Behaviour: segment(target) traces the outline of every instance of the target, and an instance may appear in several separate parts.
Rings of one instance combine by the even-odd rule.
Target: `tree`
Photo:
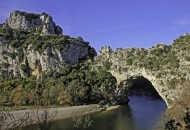
[[[180,126],[181,128],[181,124],[178,122],[177,124],[176,121],[173,119],[172,119],[168,121],[167,122],[165,125],[165,130],[178,130],[179,128]]]
[[[41,130],[48,130],[53,126],[54,122],[54,118],[56,117],[57,111],[52,111],[49,109],[45,107],[42,107],[42,108],[34,110],[33,109],[31,116],[32,114],[33,119],[32,124],[37,124],[37,127]]]
[[[20,115],[19,116],[19,117],[14,115],[11,111],[2,110],[1,112],[0,110],[0,129],[18,130],[21,130],[19,129],[26,127],[24,126],[28,126],[32,123],[31,120],[29,111],[26,111],[24,114]]]
[[[106,60],[103,65],[107,71],[108,70],[111,68],[112,64],[109,60]]]
[[[57,99],[59,104],[64,105],[70,104],[71,100],[71,96],[70,95],[67,91],[68,90],[61,90],[59,94],[58,99]]]
[[[11,96],[12,102],[16,105],[20,106],[21,105],[26,105],[27,104],[27,100],[28,100],[26,93],[27,94],[25,90],[23,90],[22,86],[19,86],[11,92]]]

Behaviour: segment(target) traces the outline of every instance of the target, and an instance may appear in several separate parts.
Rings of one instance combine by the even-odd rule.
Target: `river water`
[[[104,111],[92,114],[91,113],[91,117],[93,120],[93,124],[92,126],[87,129],[89,130],[157,130],[160,125],[158,125],[161,119],[161,118],[164,114],[166,109],[166,105],[164,101],[160,99],[151,97],[149,96],[130,96],[130,101],[128,105],[122,105],[117,109],[108,111]],[[60,120],[55,123],[51,130],[74,130],[73,127],[73,122],[69,119],[62,119],[64,120]],[[80,129],[83,130],[85,129]]]

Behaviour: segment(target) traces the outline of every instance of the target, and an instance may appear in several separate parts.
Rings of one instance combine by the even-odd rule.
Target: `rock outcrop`
[[[148,49],[138,48],[117,49],[112,52],[110,47],[103,47],[100,52],[101,52],[99,56],[97,56],[95,60],[98,64],[94,64],[94,68],[105,67],[105,63],[111,65],[110,68],[104,68],[111,72],[113,76],[115,76],[117,80],[118,85],[125,81],[126,88],[117,88],[116,92],[120,89],[130,91],[130,87],[132,86],[132,81],[134,78],[143,77],[150,81],[159,94],[161,96],[168,106],[176,99],[179,97],[184,88],[188,87],[190,77],[189,72],[190,74],[190,55],[189,51],[190,35],[186,34],[179,37],[178,39],[174,40],[173,44],[168,46],[164,44],[159,44],[154,47]]]
[[[29,74],[30,75],[35,75],[40,76],[41,72],[48,71],[58,71],[63,68],[66,65],[74,64],[79,63],[81,58],[87,57],[90,50],[89,47],[81,44],[76,43],[72,44],[65,44],[65,48],[61,49],[56,49],[49,47],[48,47],[41,53],[33,49],[32,44],[29,45],[26,49],[20,50],[16,49],[12,47],[8,44],[6,39],[2,37],[0,37],[0,52],[1,54],[0,59],[1,69],[3,73],[7,73],[11,74],[12,73],[14,77],[19,76],[24,77]],[[23,59],[22,60],[20,56],[19,58],[19,53],[22,54]]]
[[[34,29],[42,34],[46,35],[49,34],[62,34],[62,30],[61,27],[57,26],[56,25],[53,20],[51,16],[50,15],[45,13],[37,14],[29,13],[18,11],[13,11],[10,15],[10,17],[6,20],[5,25],[13,29],[17,29],[28,30]]]
[[[0,75],[4,77],[25,77],[35,75],[38,77],[44,72],[52,71],[54,72],[58,71],[68,65],[76,64],[88,59],[93,58],[96,54],[95,50],[90,46],[88,42],[86,42],[81,38],[72,38],[68,36],[64,35],[59,35],[62,33],[62,29],[56,25],[53,21],[51,16],[45,13],[39,14],[33,14],[19,11],[15,11],[10,14],[10,16],[5,23],[5,24],[0,26],[0,71],[1,71]],[[35,32],[40,28],[38,27],[42,27],[40,33]],[[43,35],[48,34],[50,35]]]

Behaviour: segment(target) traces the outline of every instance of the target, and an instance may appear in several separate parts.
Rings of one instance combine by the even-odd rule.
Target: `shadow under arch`
[[[162,98],[157,91],[150,81],[142,76],[137,76],[139,77],[131,77],[131,82],[132,80],[131,84],[132,83],[128,91],[128,94],[129,96],[134,95],[143,95],[155,97],[160,98],[163,100]]]
[[[163,100],[166,105],[168,106],[166,99],[163,96],[161,92],[160,94],[158,89],[157,91],[158,88],[154,87],[150,80],[141,75],[140,76],[138,75],[139,76],[134,75],[136,76],[131,76],[119,83],[118,88],[119,90],[123,90],[121,94],[119,95],[126,95],[122,97],[122,101],[121,102],[124,100],[123,104],[124,102],[125,104],[125,98],[128,97],[128,101],[127,99],[126,102],[130,101],[130,96],[134,95],[139,96],[150,96],[150,97],[159,99]]]
[[[136,77],[131,77],[124,81],[122,84],[128,88],[127,92],[128,92],[129,101],[128,105],[129,105],[131,117],[135,118],[134,119],[133,122],[136,129],[141,129],[152,130],[158,127],[156,126],[159,125],[160,120],[164,115],[165,112],[167,108],[167,105],[165,101],[160,95],[159,93],[152,84],[149,80],[142,76],[134,76]]]

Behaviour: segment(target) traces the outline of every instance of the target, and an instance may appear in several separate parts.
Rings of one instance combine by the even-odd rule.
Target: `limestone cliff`
[[[35,75],[39,77],[43,72],[54,71],[58,71],[63,68],[67,65],[75,64],[94,57],[96,54],[95,50],[90,46],[88,42],[86,42],[80,37],[76,38],[72,38],[65,35],[61,35],[62,31],[61,27],[57,27],[53,21],[51,16],[45,13],[39,14],[33,14],[19,11],[15,11],[10,14],[10,16],[4,24],[0,25],[0,66],[1,76],[6,77],[26,77],[31,75]],[[39,27],[43,27],[41,31],[38,31]]]
[[[150,81],[155,88],[168,105],[170,105],[181,93],[184,88],[188,87],[190,77],[189,72],[190,74],[190,54],[189,56],[190,34],[185,34],[176,39],[171,45],[159,44],[153,47],[148,49],[138,48],[129,48],[125,49],[119,48],[114,51],[108,46],[104,47],[100,50],[100,55],[96,57],[94,64],[95,68],[103,67],[112,73],[116,77],[118,84],[125,82],[127,88],[123,89],[128,91],[135,77],[143,77]]]
[[[62,34],[62,29],[54,23],[53,19],[52,18],[49,14],[44,13],[38,14],[29,13],[18,11],[13,11],[10,15],[10,17],[6,20],[5,25],[13,29],[18,29],[29,30],[34,29],[38,31],[40,31],[41,34]]]

